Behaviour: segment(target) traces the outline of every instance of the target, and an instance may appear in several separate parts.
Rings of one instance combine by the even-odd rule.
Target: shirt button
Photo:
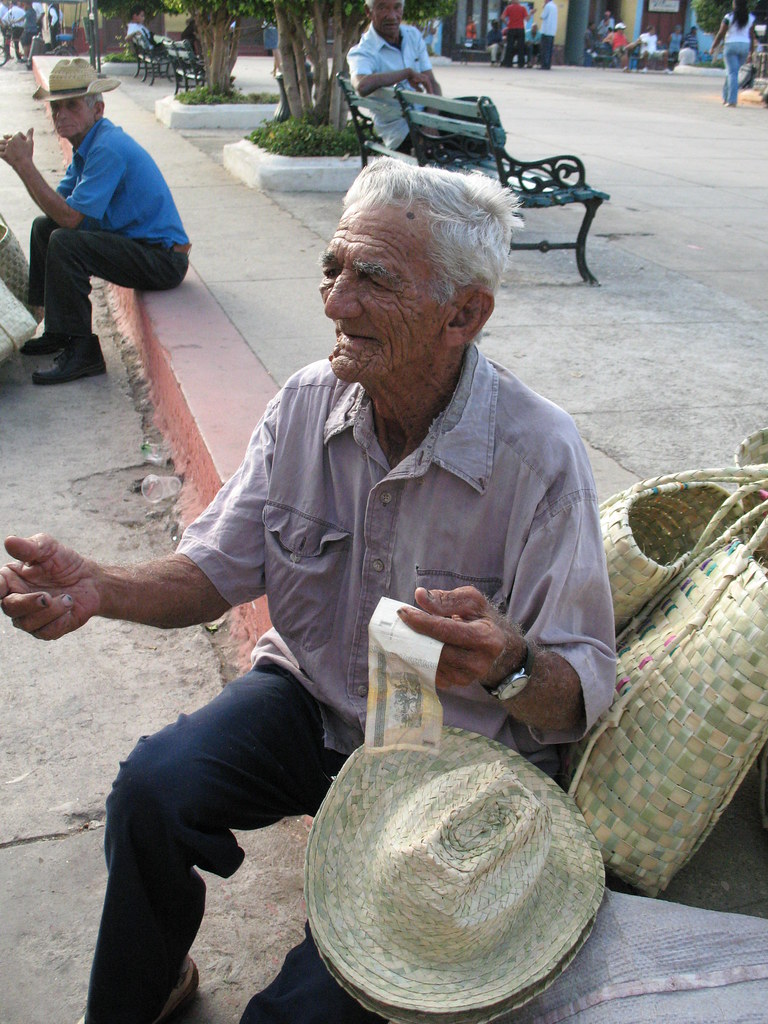
[[[385,506],[389,504],[392,496],[389,492],[383,492],[380,497],[381,504]]]
[[[357,690],[359,696],[364,697],[368,694],[368,687],[364,685],[360,685]]]
[[[377,572],[382,572],[384,569],[384,563],[381,559],[375,558],[372,563],[372,568]]]

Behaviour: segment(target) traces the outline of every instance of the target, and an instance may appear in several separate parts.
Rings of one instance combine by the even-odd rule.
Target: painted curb
[[[228,104],[206,105],[184,105],[173,96],[167,96],[155,102],[155,116],[160,122],[173,129],[236,129],[249,130],[272,118],[278,104]]]
[[[228,171],[251,188],[284,192],[344,192],[349,188],[361,169],[358,157],[287,157],[270,154],[246,140],[223,146],[223,164]]]

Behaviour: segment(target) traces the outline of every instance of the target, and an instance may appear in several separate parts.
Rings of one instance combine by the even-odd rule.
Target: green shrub
[[[116,52],[106,54],[102,58],[102,63],[136,63],[136,54],[132,47],[128,41],[124,41],[121,50]]]
[[[360,153],[359,145],[353,125],[349,124],[342,130],[338,130],[328,125],[317,125],[309,118],[296,119],[291,118],[283,122],[268,121],[257,128],[247,137],[251,142],[269,152],[274,154],[288,156],[342,156]]]
[[[185,105],[253,104],[277,104],[280,96],[270,93],[252,93],[246,94],[234,89],[231,93],[225,93],[213,90],[206,86],[201,86],[188,91],[178,93],[175,98]]]

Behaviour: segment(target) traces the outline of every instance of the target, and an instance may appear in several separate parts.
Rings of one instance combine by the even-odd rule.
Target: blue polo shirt
[[[79,228],[86,230],[104,230],[168,247],[189,242],[169,189],[159,169],[149,154],[120,128],[105,118],[100,118],[89,131],[78,148],[57,189],[69,205],[85,217]]]
[[[429,71],[432,67],[423,37],[418,29],[409,25],[400,25],[401,41],[400,47],[395,47],[382,38],[372,26],[363,34],[359,43],[350,50],[347,58],[351,74],[360,77],[375,73],[400,70],[410,67],[419,72]],[[376,130],[389,148],[397,148],[409,134],[405,118],[395,116],[387,120],[377,113],[374,117]]]

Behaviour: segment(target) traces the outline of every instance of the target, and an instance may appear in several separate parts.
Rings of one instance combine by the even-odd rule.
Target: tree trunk
[[[312,31],[308,35],[302,14],[279,2],[275,2],[275,7],[284,84],[291,116],[298,117],[311,113],[314,121],[319,124],[331,124],[339,129],[346,123],[346,113],[335,76],[345,68],[347,51],[358,39],[367,18],[364,12],[345,13],[345,0],[312,0]],[[314,99],[311,95],[303,69],[306,55],[312,60],[314,79]],[[329,22],[333,21],[333,48],[330,55],[327,42]],[[331,71],[327,70],[331,56]]]
[[[194,18],[200,35],[206,74],[206,85],[213,91],[229,94],[232,90],[231,75],[237,56],[240,33],[240,17],[233,17],[226,7],[222,6],[213,11],[194,10],[190,12]]]
[[[292,22],[286,10],[282,5],[276,3],[275,7],[278,32],[278,50],[280,57],[280,66],[287,100],[291,116],[297,118],[302,116],[303,112],[294,55],[294,31]]]

